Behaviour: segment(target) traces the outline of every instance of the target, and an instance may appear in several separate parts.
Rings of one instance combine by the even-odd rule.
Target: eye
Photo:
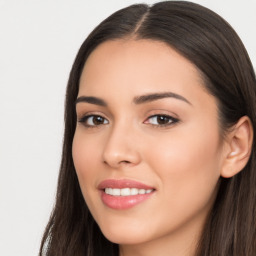
[[[151,116],[147,119],[145,123],[152,124],[150,125],[157,126],[167,126],[172,125],[178,122],[179,121],[178,119],[168,115],[154,115],[152,116]]]
[[[109,123],[107,119],[99,115],[89,115],[82,117],[79,121],[79,122],[84,124],[85,126],[90,127],[104,125]]]

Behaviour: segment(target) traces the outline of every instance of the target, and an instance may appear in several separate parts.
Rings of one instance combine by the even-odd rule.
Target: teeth
[[[112,194],[115,196],[120,196],[120,191],[121,193],[120,189],[118,189],[114,188],[113,190],[112,188]]]
[[[138,193],[138,189],[136,188],[131,188],[130,190],[130,194],[133,195],[137,195]]]
[[[139,194],[145,194],[146,190],[145,192],[145,189],[139,189]]]
[[[152,192],[153,190],[154,189],[150,189],[144,190],[146,189],[129,188],[124,188],[120,189],[116,188],[105,188],[105,193],[114,196],[126,196],[142,194],[147,194]]]
[[[123,188],[125,189],[120,189],[120,192],[121,196],[126,196],[130,195],[130,188]]]

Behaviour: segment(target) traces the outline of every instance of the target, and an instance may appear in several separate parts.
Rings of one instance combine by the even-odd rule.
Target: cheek
[[[96,216],[95,210],[100,204],[100,197],[98,196],[97,183],[97,178],[99,175],[101,169],[99,165],[99,157],[100,151],[97,143],[97,139],[94,138],[92,142],[89,138],[79,131],[76,132],[73,140],[72,151],[73,159],[75,168],[80,186],[82,193],[87,205],[94,216]]]
[[[83,193],[86,193],[87,183],[91,186],[95,183],[94,180],[95,175],[99,169],[97,166],[97,161],[94,160],[99,158],[98,157],[99,151],[97,147],[97,143],[90,143],[90,140],[84,136],[78,131],[77,133],[76,131],[73,141],[72,150],[72,154],[75,168],[78,178],[81,187],[83,191]]]
[[[175,174],[186,175],[200,172],[204,173],[204,169],[219,166],[220,158],[221,147],[220,146],[218,134],[208,133],[203,131],[197,130],[197,132],[187,132],[182,130],[161,136],[153,137],[147,144],[145,151],[147,156],[147,160],[156,167],[159,166],[154,170],[161,169],[165,166],[168,170],[167,174]],[[154,147],[149,147],[149,145],[154,145]]]
[[[160,183],[163,184],[162,188],[165,195],[164,200],[168,200],[171,205],[178,205],[186,210],[187,207],[204,207],[209,201],[215,193],[214,193],[220,174],[220,151],[218,134],[211,134],[198,130],[192,134],[183,132],[174,134],[168,138],[158,138],[158,140],[154,147],[147,151],[147,160],[152,169],[154,169],[160,179]]]

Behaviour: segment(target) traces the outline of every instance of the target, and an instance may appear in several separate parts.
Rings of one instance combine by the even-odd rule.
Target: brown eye
[[[171,125],[178,122],[178,119],[171,117],[173,116],[163,115],[155,115],[150,117],[149,117],[146,123],[153,124],[151,125],[158,126],[166,126]]]
[[[161,125],[162,125],[166,124],[170,122],[170,118],[166,116],[157,116],[157,123]]]
[[[92,119],[92,123],[95,125],[99,125],[104,124],[104,118],[103,118],[100,116],[93,116]]]
[[[84,125],[86,126],[97,126],[101,125],[108,124],[108,120],[101,116],[97,115],[88,115],[90,116],[86,116],[79,120],[79,122],[86,124]]]

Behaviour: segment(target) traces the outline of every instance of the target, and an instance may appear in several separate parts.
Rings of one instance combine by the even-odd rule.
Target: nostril
[[[126,161],[121,161],[120,163],[130,164],[130,162],[125,160]]]
[[[117,164],[118,167],[120,164],[131,164],[131,162],[127,160],[121,160],[123,161],[119,161]],[[105,159],[104,164],[109,165],[111,164],[107,162],[109,161],[107,161]],[[111,165],[116,165],[112,163]]]

